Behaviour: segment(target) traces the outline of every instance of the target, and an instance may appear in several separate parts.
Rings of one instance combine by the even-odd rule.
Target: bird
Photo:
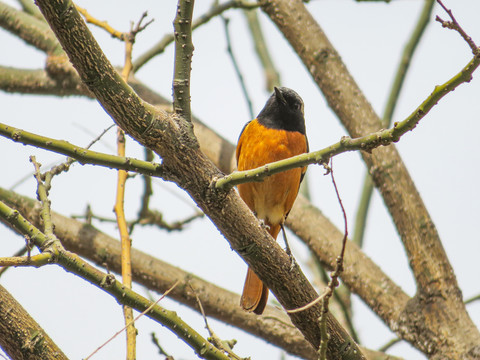
[[[304,104],[302,99],[294,90],[284,87],[275,87],[274,91],[256,118],[248,122],[242,130],[237,143],[236,152],[237,170],[241,171],[253,169],[270,163],[308,152],[309,148],[306,132],[304,114]],[[261,182],[240,183],[237,187],[240,196],[250,209],[264,225],[272,237],[276,239],[294,203],[306,171],[306,167],[302,167],[275,174],[266,178]],[[267,303],[269,290],[252,269],[248,268],[240,303],[241,307],[246,311],[261,315]]]

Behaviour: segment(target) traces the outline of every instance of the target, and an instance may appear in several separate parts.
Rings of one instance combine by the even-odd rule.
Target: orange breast
[[[238,143],[236,153],[238,170],[241,171],[255,168],[277,161],[307,152],[306,138],[302,133],[266,128],[255,120],[247,125],[241,135]],[[269,226],[279,228],[270,232],[274,238],[278,233],[280,224],[291,209],[297,195],[302,174],[306,171],[306,168],[297,168],[268,177],[262,182],[255,182],[238,185],[238,189],[241,197],[258,218],[264,220]]]

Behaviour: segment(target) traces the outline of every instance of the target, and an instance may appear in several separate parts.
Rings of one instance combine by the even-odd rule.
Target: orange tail
[[[240,303],[243,309],[249,312],[253,312],[258,315],[262,314],[265,308],[267,303],[269,290],[268,289],[254,272],[249,267],[247,274]],[[272,237],[276,239],[277,236],[280,229],[280,225],[270,226],[268,230]]]
[[[243,309],[249,312],[253,312],[258,315],[262,314],[264,310],[267,303],[268,295],[269,290],[249,267],[247,274],[240,303]]]

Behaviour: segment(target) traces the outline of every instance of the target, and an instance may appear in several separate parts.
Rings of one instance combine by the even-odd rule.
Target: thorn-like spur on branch
[[[467,34],[459,24],[455,18],[452,11],[443,4],[441,0],[437,0],[437,2],[448,14],[452,21],[445,21],[437,15],[436,17],[436,21],[440,22],[444,28],[448,28],[454,30],[458,32],[471,48],[472,52],[475,56],[480,56],[480,49],[475,43],[471,37]]]
[[[215,180],[213,185],[218,189],[226,189],[243,183],[261,181],[265,178],[274,174],[315,163],[316,164],[326,163],[332,157],[345,152],[360,150],[366,151],[370,151],[380,146],[386,146],[399,141],[402,136],[409,131],[414,129],[425,115],[448,93],[455,90],[460,84],[471,81],[473,72],[477,69],[480,64],[480,56],[474,56],[470,62],[457,74],[445,83],[435,87],[433,91],[421,105],[410,115],[404,120],[400,122],[396,122],[392,128],[378,131],[368,135],[357,138],[344,137],[338,142],[324,149],[309,153],[300,155],[283,160],[268,164],[258,168],[246,171],[236,171],[231,174]]]

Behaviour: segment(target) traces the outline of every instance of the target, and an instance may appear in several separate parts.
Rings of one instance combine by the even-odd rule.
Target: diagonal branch
[[[141,312],[152,306],[152,302],[129,289],[125,287],[110,274],[106,274],[86,262],[76,255],[63,249],[61,245],[55,248],[54,261],[64,269],[69,272],[79,276],[113,296],[119,303],[130,306]],[[152,307],[147,316],[158,321],[162,324],[167,327],[195,350],[198,354],[202,354],[204,358],[215,360],[228,360],[228,357],[224,355],[201,336],[192,328],[177,316],[176,313],[156,305]],[[11,208],[3,202],[0,202],[0,218],[4,221],[8,222],[17,232],[25,236],[29,236],[38,248],[42,249],[47,246],[50,241],[49,237],[25,219],[18,211]]]
[[[62,351],[45,332],[40,326],[4,287],[0,285],[0,346],[11,359],[19,359],[42,360],[46,359],[63,360],[68,359]]]
[[[458,86],[471,80],[473,72],[477,69],[480,64],[480,56],[474,56],[472,60],[456,75],[445,83],[436,87],[433,91],[411,115],[401,122],[396,122],[392,128],[375,132],[371,134],[352,139],[348,137],[344,137],[338,142],[324,149],[268,164],[255,169],[244,171],[238,171],[217,180],[215,186],[220,189],[228,187],[232,187],[242,183],[260,181],[269,176],[295,168],[302,167],[311,164],[328,163],[329,159],[334,156],[345,152],[359,150],[370,152],[374,149],[381,146],[387,146],[399,141],[402,136],[416,127],[422,118],[426,116],[431,109],[448,93],[455,90]]]
[[[177,267],[171,265],[138,250],[132,248],[132,268],[134,281],[153,291],[163,293],[170,288],[174,282],[180,281],[179,286],[175,287],[169,297],[198,311],[196,297],[189,288],[196,288],[195,293],[200,299],[207,315],[237,327],[280,347],[291,354],[307,359],[317,360],[316,352],[304,338],[302,334],[292,325],[284,312],[272,306],[267,306],[266,316],[260,317],[244,312],[238,305],[240,296],[210,283]],[[120,273],[121,254],[119,241],[86,224],[52,211],[52,217],[56,233],[65,248],[91,261],[101,267],[105,267],[116,273]],[[376,289],[366,289],[372,293],[380,294],[371,299],[381,303],[386,294],[380,293],[380,289],[392,288],[391,281],[378,267],[370,266],[362,271],[362,264],[371,261],[359,252],[358,248],[349,244],[347,248],[345,263],[345,271],[356,285],[361,288],[369,288],[373,283]],[[0,188],[0,200],[15,208],[37,227],[42,223],[39,216],[40,207],[37,201]],[[398,301],[407,295],[395,291],[391,298],[385,299],[385,307],[380,305],[384,311],[390,305],[396,308],[402,308],[402,303]],[[336,234],[331,232],[324,239],[336,238]],[[329,253],[331,246],[321,244],[326,249]],[[340,247],[330,250],[338,254]],[[329,229],[323,223],[320,229]],[[361,258],[361,262],[354,260]],[[306,208],[302,202],[301,207]],[[339,231],[340,241],[342,235]],[[358,281],[359,278],[366,281]],[[365,349],[367,356],[369,351]],[[336,258],[332,256],[329,260]]]
[[[48,26],[45,22],[20,10],[14,8],[0,1],[0,27],[5,29],[16,35],[27,43],[49,54],[60,54],[64,52],[57,40],[52,36]]]
[[[387,128],[391,126],[392,118],[394,112],[399,98],[402,87],[414,53],[419,43],[430,20],[435,0],[425,1],[416,25],[407,43],[404,48],[387,101],[382,119],[383,127]],[[362,246],[369,206],[373,191],[373,183],[370,175],[367,173],[363,180],[362,192],[357,210],[355,222],[354,233],[351,239],[360,246]]]
[[[380,192],[397,228],[405,248],[416,280],[418,293],[414,303],[409,306],[397,327],[410,342],[426,353],[433,347],[444,355],[449,354],[454,358],[461,357],[476,346],[480,339],[479,333],[465,309],[453,269],[447,257],[434,224],[403,162],[394,146],[379,147],[371,153],[362,152],[362,156],[376,185]],[[347,70],[339,55],[301,0],[265,0],[261,7],[282,32],[310,72],[312,77],[322,91],[328,103],[353,138],[378,131],[382,126],[381,121]],[[428,325],[428,330],[422,331],[414,326],[419,323]],[[440,96],[440,89],[435,89],[434,93]],[[453,314],[446,319],[443,314]],[[455,337],[444,335],[456,333]],[[475,56],[473,63],[479,61]],[[459,332],[460,327],[466,330]],[[423,337],[427,333],[428,339]]]
[[[188,192],[198,205],[209,217],[228,240],[231,246],[254,270],[274,293],[285,308],[296,308],[305,304],[317,297],[317,293],[297,266],[291,271],[289,258],[268,233],[258,222],[235,191],[218,191],[210,186],[214,177],[218,177],[219,171],[200,150],[196,139],[192,136],[191,123],[175,116],[170,116],[148,104],[144,103],[121,78],[108,61],[99,46],[70,2],[66,0],[37,0],[38,5],[84,82],[115,121],[130,135],[145,146],[152,148],[163,160],[162,166],[170,171],[176,183]],[[332,360],[339,359],[347,353],[360,359],[364,357],[356,344],[329,312],[327,321],[331,338],[329,342],[328,353]],[[291,320],[315,347],[320,343],[316,324],[321,311],[318,306],[299,314],[291,314]],[[80,41],[83,45],[81,50],[77,45]]]
[[[74,158],[81,164],[93,164],[113,168],[134,171],[151,176],[162,177],[166,175],[162,165],[133,158],[123,157],[97,152],[73,145],[63,140],[58,140],[42,136],[19,129],[0,123],[0,135],[25,145],[30,145],[48,150]]]

